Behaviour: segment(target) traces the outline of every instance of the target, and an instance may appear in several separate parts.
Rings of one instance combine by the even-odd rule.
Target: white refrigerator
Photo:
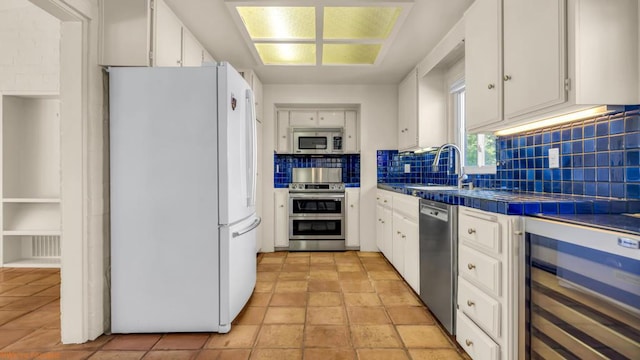
[[[214,66],[174,68],[109,68],[110,150],[111,276],[111,330],[115,333],[182,332],[228,332],[232,321],[242,309],[251,295],[256,282],[256,229],[261,222],[255,212],[256,184],[256,124],[253,94],[245,80],[226,62]]]

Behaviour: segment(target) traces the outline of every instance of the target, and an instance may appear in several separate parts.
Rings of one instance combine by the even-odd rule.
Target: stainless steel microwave
[[[343,153],[343,129],[339,128],[315,129],[306,129],[294,128],[292,132],[293,134],[293,144],[294,154],[338,154]]]

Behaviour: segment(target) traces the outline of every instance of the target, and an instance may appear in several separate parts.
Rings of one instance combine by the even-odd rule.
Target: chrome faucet
[[[460,148],[454,144],[450,143],[447,143],[438,148],[434,160],[432,164],[432,171],[438,171],[438,165],[442,152],[447,148],[451,148],[455,150],[454,153],[457,152],[458,156],[458,161],[455,160],[455,153],[454,156],[455,165],[456,165],[454,174],[458,176],[458,182],[457,184],[458,188],[462,188],[462,180],[466,179],[466,174],[464,174],[464,170],[461,163],[462,161],[462,157]],[[447,174],[449,174],[449,169],[447,169]]]

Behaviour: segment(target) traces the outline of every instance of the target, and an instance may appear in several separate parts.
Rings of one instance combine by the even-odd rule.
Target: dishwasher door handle
[[[437,219],[443,221],[447,222],[449,217],[447,211],[443,209],[440,209],[422,205],[420,209],[420,214],[424,216],[426,216]]]

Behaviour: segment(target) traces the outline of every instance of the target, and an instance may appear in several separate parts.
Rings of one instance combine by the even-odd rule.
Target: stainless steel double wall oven
[[[296,251],[332,251],[345,249],[345,192],[342,180],[342,168],[293,168],[293,182],[289,186],[289,250]]]

